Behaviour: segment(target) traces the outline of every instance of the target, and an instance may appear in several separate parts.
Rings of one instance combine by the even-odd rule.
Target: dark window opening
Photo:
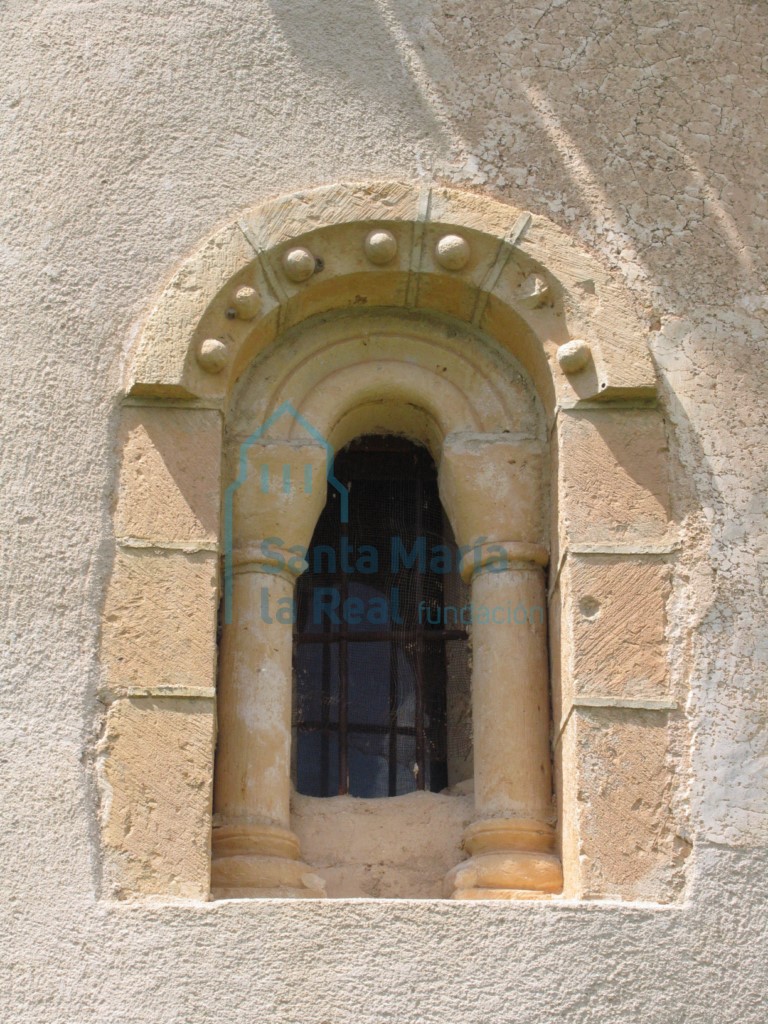
[[[294,652],[294,780],[299,793],[320,797],[345,794],[361,797],[395,796],[419,790],[441,791],[449,784],[448,736],[457,734],[449,721],[448,696],[453,686],[468,692],[469,666],[468,634],[460,613],[466,594],[458,575],[458,553],[439,498],[435,465],[427,449],[397,437],[371,436],[358,439],[336,455],[335,475],[348,489],[348,522],[342,524],[340,495],[329,486],[326,507],[319,518],[307,556],[309,567],[297,582]]]

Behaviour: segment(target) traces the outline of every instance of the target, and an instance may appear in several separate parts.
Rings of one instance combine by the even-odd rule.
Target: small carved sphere
[[[397,241],[392,232],[384,229],[371,231],[365,239],[364,248],[367,257],[373,264],[383,265],[391,261],[397,253]]]
[[[241,286],[235,293],[233,305],[238,318],[242,320],[250,320],[258,313],[260,306],[260,300],[258,292],[253,288],[249,286]]]
[[[224,343],[217,339],[210,338],[204,340],[200,345],[197,356],[198,362],[204,371],[213,374],[221,372],[225,366],[228,360],[228,354],[227,347]]]
[[[457,271],[465,268],[470,256],[470,249],[466,240],[458,235],[450,234],[443,237],[438,241],[435,252],[438,263],[446,269],[452,271]]]
[[[316,266],[316,261],[312,254],[305,248],[295,248],[288,251],[283,258],[283,267],[285,272],[289,279],[297,283],[305,281],[315,272]]]
[[[588,344],[582,340],[572,340],[561,346],[557,352],[557,357],[559,365],[564,372],[570,374],[575,373],[583,369],[589,361],[590,357],[590,349]]]

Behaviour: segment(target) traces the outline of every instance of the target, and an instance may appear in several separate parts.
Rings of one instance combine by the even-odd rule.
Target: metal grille
[[[448,784],[447,711],[449,683],[468,690],[469,650],[467,628],[444,621],[445,597],[465,593],[457,572],[456,548],[439,499],[434,464],[427,450],[395,437],[366,437],[354,442],[336,456],[335,475],[348,488],[349,523],[340,522],[340,496],[331,489],[308,551],[309,568],[298,580],[294,650],[294,770],[297,791],[318,797],[349,793],[359,797],[395,796],[421,789],[439,791]]]

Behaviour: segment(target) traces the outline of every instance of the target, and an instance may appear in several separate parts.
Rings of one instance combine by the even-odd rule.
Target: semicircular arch
[[[450,188],[427,188],[404,182],[340,184],[264,202],[215,234],[194,253],[165,286],[146,321],[130,361],[126,386],[130,394],[227,402],[235,384],[252,360],[289,329],[314,317],[378,308],[436,313],[484,331],[514,355],[529,374],[549,414],[561,400],[651,396],[656,386],[646,342],[647,329],[636,311],[632,294],[554,223],[505,203]]]

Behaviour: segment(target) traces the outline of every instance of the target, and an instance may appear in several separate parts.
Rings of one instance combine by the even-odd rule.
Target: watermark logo
[[[425,536],[390,536],[385,551],[370,544],[355,544],[340,530],[337,545],[317,544],[308,549],[288,543],[276,536],[260,539],[260,570],[266,574],[287,572],[295,578],[305,572],[322,577],[342,575],[355,577],[344,586],[345,597],[339,587],[316,586],[311,593],[310,625],[317,628],[345,626],[379,627],[403,623],[405,599],[396,585],[384,596],[377,587],[375,578],[381,574],[395,579],[408,572],[431,576],[458,575],[461,569],[482,567],[485,572],[502,572],[510,567],[504,546],[491,543],[482,535],[466,546],[434,543]],[[334,449],[323,435],[287,401],[240,445],[237,477],[224,493],[224,623],[231,624],[233,616],[234,550],[234,496],[253,472],[261,495],[283,493],[297,500],[314,492],[317,469],[310,461],[302,465],[268,461],[269,445],[264,445],[264,460],[254,466],[248,461],[253,446],[263,443],[269,430],[284,416],[294,420],[324,451],[326,485],[338,493],[339,524],[349,524],[349,489],[334,475]],[[420,627],[462,628],[478,623],[523,626],[543,625],[544,611],[542,607],[466,604],[440,606],[422,601],[417,609],[409,609]],[[296,624],[296,599],[280,597],[273,608],[269,587],[263,587],[260,597],[259,615],[264,623]]]
[[[232,620],[234,557],[233,540],[234,500],[236,492],[248,478],[248,460],[250,449],[263,440],[272,426],[285,416],[296,422],[325,450],[326,462],[326,477],[328,484],[338,492],[340,521],[347,524],[349,515],[349,490],[338,480],[333,471],[334,451],[327,439],[289,402],[283,402],[262,425],[241,444],[238,461],[238,471],[235,481],[226,489],[224,501],[224,622],[229,625]],[[300,482],[293,479],[292,467],[288,463],[276,468],[265,461],[258,467],[259,477],[259,488],[262,493],[269,493],[273,472],[280,472],[283,492],[288,495]],[[311,495],[314,485],[314,467],[308,463],[303,466],[300,474],[302,491]]]

